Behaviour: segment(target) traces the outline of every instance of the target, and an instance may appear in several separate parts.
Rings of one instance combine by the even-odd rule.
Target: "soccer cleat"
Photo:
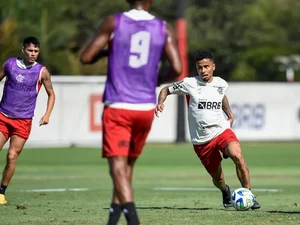
[[[255,199],[253,206],[250,208],[253,210],[262,208],[261,207],[260,203],[258,203]]]
[[[226,209],[227,208],[232,207],[231,194],[230,188],[227,184],[226,187],[226,191],[223,192],[222,190],[223,205]]]
[[[0,205],[4,205],[8,203],[5,198],[5,195],[1,194],[0,195]]]

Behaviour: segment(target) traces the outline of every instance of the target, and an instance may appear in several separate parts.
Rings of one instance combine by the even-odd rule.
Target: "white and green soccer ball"
[[[253,205],[255,201],[255,197],[251,191],[249,189],[245,188],[237,188],[232,194],[232,204],[235,209],[239,211],[245,211],[251,208]]]

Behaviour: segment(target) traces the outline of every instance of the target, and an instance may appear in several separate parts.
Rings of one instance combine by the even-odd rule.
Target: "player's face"
[[[22,50],[24,54],[24,60],[28,63],[33,63],[37,60],[39,53],[39,47],[35,45],[31,44],[30,45],[26,45]]]
[[[198,61],[197,60],[196,65],[197,71],[199,75],[202,79],[203,80],[207,82],[211,82],[213,78],[213,73],[215,69],[215,65],[213,61],[210,59],[203,59]]]

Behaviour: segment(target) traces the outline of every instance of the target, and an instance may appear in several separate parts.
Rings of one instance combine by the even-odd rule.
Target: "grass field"
[[[210,178],[198,160],[189,144],[179,145],[148,145],[137,164],[134,179],[135,197],[141,222],[145,225],[219,225],[247,224],[254,225],[300,224],[300,143],[242,143],[244,154],[251,172],[253,189],[278,189],[280,192],[271,192],[253,191],[263,208],[256,211],[239,212],[232,209],[224,209],[221,203],[221,193],[215,190],[192,190],[162,191],[155,188],[213,188]],[[9,202],[8,206],[0,206],[0,225],[59,225],[63,224],[90,225],[105,225],[108,213],[111,193],[111,181],[108,175],[107,162],[100,158],[100,149],[70,148],[63,148],[59,149],[25,149],[19,159],[16,173],[7,191],[6,196]],[[240,187],[236,177],[233,164],[229,158],[223,161],[223,165],[227,182],[232,189]],[[0,159],[1,171],[4,164],[6,149],[0,153]],[[58,192],[49,192],[36,189],[56,189]],[[72,191],[71,188],[86,188],[80,191]],[[119,225],[126,225],[123,217]],[[39,192],[31,192],[35,189]]]

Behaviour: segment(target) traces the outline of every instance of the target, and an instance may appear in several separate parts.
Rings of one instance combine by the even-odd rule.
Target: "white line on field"
[[[59,192],[74,191],[86,191],[89,189],[87,188],[63,188],[59,189],[35,189],[27,190],[23,190],[23,192]]]
[[[180,188],[174,187],[159,187],[161,188],[156,187],[158,188],[153,188],[153,190],[158,191],[219,191],[219,189],[215,188],[196,188],[184,187]],[[280,192],[283,190],[277,189],[250,189],[254,192]]]

